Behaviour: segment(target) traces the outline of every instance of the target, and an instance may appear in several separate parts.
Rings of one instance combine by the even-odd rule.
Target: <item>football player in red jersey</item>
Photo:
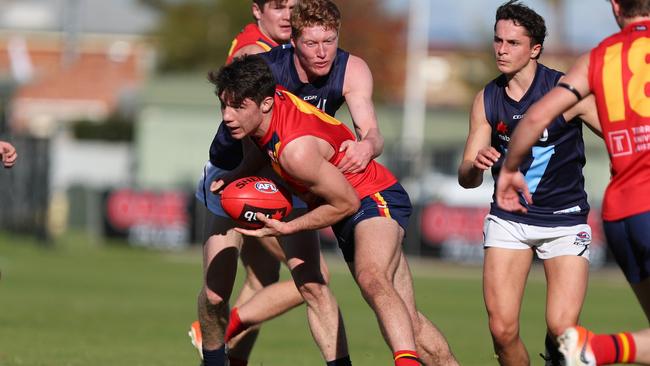
[[[507,155],[497,185],[496,198],[499,205],[508,211],[525,212],[521,197],[529,204],[532,198],[523,176],[518,170],[523,158],[551,120],[590,95],[594,95],[603,136],[611,161],[611,180],[605,193],[602,211],[605,231],[609,245],[649,320],[650,316],[650,146],[650,97],[648,90],[650,76],[650,0],[611,0],[612,11],[621,31],[605,39],[596,47],[578,59],[561,83],[531,107],[512,136]],[[636,345],[639,338],[634,336],[593,338],[588,344],[584,329],[572,327],[560,338],[562,351],[567,353],[568,365],[591,365],[624,362],[650,362],[648,341]],[[594,352],[593,359],[581,356],[582,345],[589,345]]]
[[[257,218],[265,224],[264,228],[256,230],[236,229],[243,234],[258,237],[292,235],[300,232],[332,226],[346,261],[364,297],[375,313],[386,342],[391,349],[396,366],[411,366],[435,364],[457,365],[444,336],[416,309],[410,272],[401,245],[411,211],[410,198],[387,168],[371,160],[363,171],[355,172],[342,172],[336,167],[346,154],[341,148],[347,141],[355,140],[354,134],[341,122],[281,88],[276,89],[275,81],[269,67],[260,56],[252,55],[236,60],[216,73],[210,73],[209,78],[216,87],[221,104],[223,119],[234,139],[241,139],[250,136],[260,149],[259,162],[270,159],[273,169],[311,206],[308,213],[286,222],[269,219],[258,213]],[[241,173],[254,168],[240,164]]]
[[[210,183],[229,170],[213,164],[212,160],[207,162],[197,190],[197,198],[205,209],[206,225],[203,267],[203,285],[198,298],[198,310],[199,320],[192,323],[190,330],[191,341],[199,351],[205,366],[221,365],[224,361],[228,329],[242,327],[236,311],[237,307],[247,302],[255,294],[265,290],[274,296],[263,296],[266,301],[264,310],[266,318],[272,318],[302,303],[303,299],[292,281],[278,282],[279,261],[284,261],[284,255],[276,238],[245,238],[233,230],[234,224],[223,211],[218,196],[209,193]],[[256,22],[247,25],[233,41],[227,57],[227,64],[236,56],[265,52],[282,43],[288,42],[291,34],[290,17],[291,9],[296,5],[296,0],[253,0],[251,10]],[[224,248],[236,248],[246,271],[246,277],[229,319],[228,305],[235,274],[225,270],[223,263],[216,260]],[[228,358],[231,366],[241,366],[246,365],[260,326],[249,326],[243,334],[229,342]],[[285,239],[288,240],[318,242],[317,233],[305,234],[300,237]],[[328,274],[324,262],[321,258],[323,276],[326,282]],[[219,158],[231,156],[226,145]],[[214,270],[217,263],[221,263],[222,272]],[[230,266],[233,271],[237,266]]]

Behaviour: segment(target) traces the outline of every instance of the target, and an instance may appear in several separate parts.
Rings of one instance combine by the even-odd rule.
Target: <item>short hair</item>
[[[246,98],[253,100],[258,106],[266,97],[270,97],[274,96],[276,83],[273,75],[266,62],[259,55],[253,54],[235,58],[233,62],[220,68],[217,72],[211,70],[208,74],[208,80],[216,87],[215,90],[217,97],[224,95],[224,101],[228,104],[234,106],[240,106]]]
[[[496,32],[496,24],[501,20],[512,20],[516,25],[521,26],[526,30],[527,34],[531,39],[531,45],[535,45],[539,44],[542,48],[536,58],[539,58],[543,49],[543,45],[547,32],[546,26],[543,17],[527,6],[522,4],[517,0],[511,0],[499,7],[496,12],[494,29]]]
[[[299,0],[293,9],[291,15],[292,38],[297,39],[301,35],[304,28],[315,26],[321,26],[328,30],[332,29],[338,32],[341,24],[341,17],[340,12],[335,3],[330,0]]]
[[[620,16],[627,18],[631,18],[641,16],[650,16],[650,0],[618,0],[620,8]]]
[[[272,2],[276,4],[278,6],[282,5],[282,4],[287,2],[287,0],[253,0],[253,3],[257,4],[261,12],[262,11],[264,10],[264,5],[267,3]]]

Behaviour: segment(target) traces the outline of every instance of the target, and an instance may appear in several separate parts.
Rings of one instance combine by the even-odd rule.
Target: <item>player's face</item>
[[[233,138],[240,140],[249,135],[254,134],[261,122],[263,116],[261,107],[252,100],[248,98],[243,101],[240,105],[234,105],[224,100],[224,95],[220,96],[222,117],[224,122],[228,128]]]
[[[524,27],[517,25],[511,20],[499,20],[496,25],[493,44],[496,60],[496,65],[500,72],[509,75],[515,74],[522,69],[540,52],[541,46],[537,45],[531,47],[531,38],[528,36]]]
[[[253,5],[254,9],[253,10],[255,16],[258,20],[258,24],[262,32],[268,36],[279,44],[288,43],[290,38],[291,32],[290,16],[291,10],[295,5],[297,0],[288,0],[284,1],[270,1],[266,3],[260,11],[255,9],[257,5]]]
[[[330,72],[336,53],[338,45],[338,32],[334,29],[326,29],[321,26],[316,26],[312,27],[307,27],[302,30],[302,34],[296,39],[291,40],[295,49],[295,54],[302,69],[310,76],[318,77],[326,75]]]

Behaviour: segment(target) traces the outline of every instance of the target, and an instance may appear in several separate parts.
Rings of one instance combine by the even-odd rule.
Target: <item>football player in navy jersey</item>
[[[547,330],[545,359],[548,365],[559,365],[562,357],[557,350],[555,339],[566,328],[577,323],[587,286],[591,229],[586,223],[589,210],[582,171],[585,161],[582,134],[582,120],[599,130],[593,98],[584,101],[555,120],[542,134],[521,167],[534,198],[534,204],[527,207],[527,214],[509,212],[501,209],[493,202],[484,224],[484,257],[483,290],[495,352],[501,365],[526,365],[530,363],[528,353],[519,335],[519,314],[526,281],[535,253],[543,262],[547,283],[546,318]],[[546,31],[544,19],[531,9],[517,1],[509,1],[498,8],[496,14],[493,45],[498,69],[503,73],[477,94],[471,110],[469,132],[462,161],[458,170],[458,182],[465,188],[473,188],[482,184],[484,171],[490,169],[496,182],[512,132],[529,107],[557,84],[564,75],[537,62],[542,52]]]

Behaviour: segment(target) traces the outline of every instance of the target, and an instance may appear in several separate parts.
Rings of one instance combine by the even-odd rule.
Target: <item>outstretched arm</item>
[[[257,213],[258,220],[265,224],[264,228],[256,230],[236,229],[242,234],[259,237],[285,235],[307,230],[314,230],[329,226],[356,212],[360,206],[360,202],[356,192],[341,172],[328,161],[333,153],[332,146],[323,140],[313,136],[304,136],[290,142],[284,149],[280,158],[280,163],[284,171],[293,178],[301,182],[308,188],[309,192],[321,198],[323,203],[305,214],[289,222],[283,222],[267,218],[261,213]]]
[[[349,172],[353,173],[363,171],[371,159],[378,157],[383,152],[384,140],[379,129],[372,99],[373,77],[365,61],[358,57],[350,55],[346,69],[343,93],[350,112],[359,141],[345,141],[341,146],[341,151],[347,152],[337,167],[343,172]]]

